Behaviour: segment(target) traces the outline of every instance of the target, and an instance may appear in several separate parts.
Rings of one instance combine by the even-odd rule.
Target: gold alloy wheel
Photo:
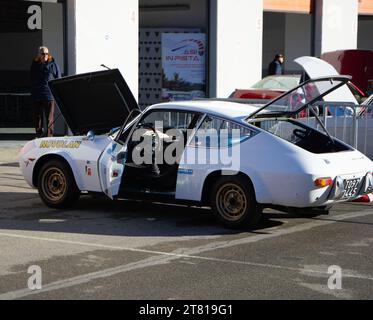
[[[67,183],[66,178],[64,172],[60,168],[56,167],[51,167],[44,172],[42,176],[42,191],[47,199],[52,202],[57,202],[61,200],[65,195],[67,191]]]
[[[247,209],[248,204],[247,201],[247,197],[243,189],[237,185],[232,183],[227,183],[220,187],[217,193],[216,198],[216,205],[219,212],[223,218],[229,221],[237,221],[243,217]]]

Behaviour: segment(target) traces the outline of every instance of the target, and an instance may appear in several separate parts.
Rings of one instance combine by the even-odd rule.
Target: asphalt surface
[[[208,209],[124,201],[113,202],[108,199],[83,196],[74,210],[53,210],[44,206],[37,193],[26,184],[14,159],[0,158],[0,299],[220,299],[373,299],[373,206],[365,203],[346,203],[335,206],[329,215],[315,218],[301,218],[267,209],[257,229],[233,231],[221,227]],[[28,289],[28,268],[33,265],[40,266],[42,273],[42,290],[32,290]],[[328,287],[328,268],[334,265],[340,267],[342,275],[341,289]]]

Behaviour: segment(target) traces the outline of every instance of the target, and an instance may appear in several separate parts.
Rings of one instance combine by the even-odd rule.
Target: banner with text
[[[205,73],[206,53],[206,35],[203,33],[162,33],[162,66],[163,72],[162,97],[162,101],[189,100],[200,97],[205,97],[206,93],[206,77]]]

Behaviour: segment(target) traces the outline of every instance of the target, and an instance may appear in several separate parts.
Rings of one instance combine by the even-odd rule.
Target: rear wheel
[[[261,210],[256,201],[254,190],[251,184],[241,177],[226,176],[218,179],[214,185],[211,193],[210,202],[213,210],[219,220],[226,226],[230,228],[253,227],[257,224],[261,216]]]
[[[80,193],[75,181],[73,174],[69,166],[65,162],[58,160],[53,160],[44,164],[39,172],[38,181],[38,188],[39,194],[43,202],[48,206],[54,208],[67,208],[72,206],[79,199]]]

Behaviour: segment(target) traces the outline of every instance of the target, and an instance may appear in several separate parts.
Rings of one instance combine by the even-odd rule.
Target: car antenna
[[[100,66],[109,70],[110,70],[112,69],[108,67],[104,64],[101,64]]]

